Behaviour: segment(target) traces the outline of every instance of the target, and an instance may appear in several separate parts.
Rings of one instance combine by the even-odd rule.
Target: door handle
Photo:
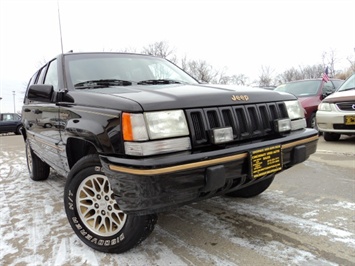
[[[36,114],[41,114],[43,112],[41,110],[37,109],[35,109],[34,112]]]

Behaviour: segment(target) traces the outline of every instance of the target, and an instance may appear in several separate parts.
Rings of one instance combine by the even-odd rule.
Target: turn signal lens
[[[123,137],[125,141],[143,141],[148,140],[148,135],[145,124],[143,114],[137,114],[123,113],[122,116],[122,125]]]

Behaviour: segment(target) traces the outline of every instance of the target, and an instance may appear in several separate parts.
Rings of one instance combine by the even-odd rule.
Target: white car
[[[319,131],[323,133],[324,139],[327,141],[335,141],[340,140],[341,134],[348,135],[355,135],[355,73],[345,81],[339,88],[336,92],[327,97],[320,103],[318,107],[318,111],[316,115],[316,121]]]

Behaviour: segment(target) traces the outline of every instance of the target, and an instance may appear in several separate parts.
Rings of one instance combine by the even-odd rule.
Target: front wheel
[[[316,121],[316,113],[312,113],[311,117],[310,115],[309,123],[308,127],[318,130],[317,124]]]
[[[113,253],[122,253],[132,248],[141,242],[153,231],[157,218],[156,214],[137,216],[127,214],[122,211],[116,201],[108,179],[102,171],[100,162],[98,156],[94,155],[88,155],[77,162],[70,172],[66,184],[64,194],[64,201],[67,217],[75,233],[84,243],[92,248],[102,252]]]
[[[22,125],[21,125],[17,126],[17,127],[14,133],[17,135],[20,135],[21,133]]]
[[[249,198],[254,197],[262,193],[270,186],[274,179],[274,175],[271,177],[266,179],[249,186],[236,191],[231,192],[226,194],[227,196],[234,197]]]
[[[338,141],[340,139],[341,135],[342,134],[334,133],[324,132],[323,134],[324,140],[329,141]]]

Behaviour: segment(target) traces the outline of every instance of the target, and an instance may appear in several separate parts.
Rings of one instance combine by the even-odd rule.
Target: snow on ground
[[[355,202],[339,201],[327,203],[315,201],[311,202],[286,195],[282,190],[270,189],[257,198],[236,200],[231,198],[218,197],[189,205],[160,215],[155,229],[151,236],[137,247],[123,254],[107,254],[98,252],[85,245],[76,237],[67,220],[63,206],[63,193],[65,178],[52,172],[48,180],[36,183],[30,179],[27,170],[25,152],[21,149],[6,151],[0,148],[0,265],[137,265],[348,265],[355,264],[355,259],[351,252],[355,250]]]

